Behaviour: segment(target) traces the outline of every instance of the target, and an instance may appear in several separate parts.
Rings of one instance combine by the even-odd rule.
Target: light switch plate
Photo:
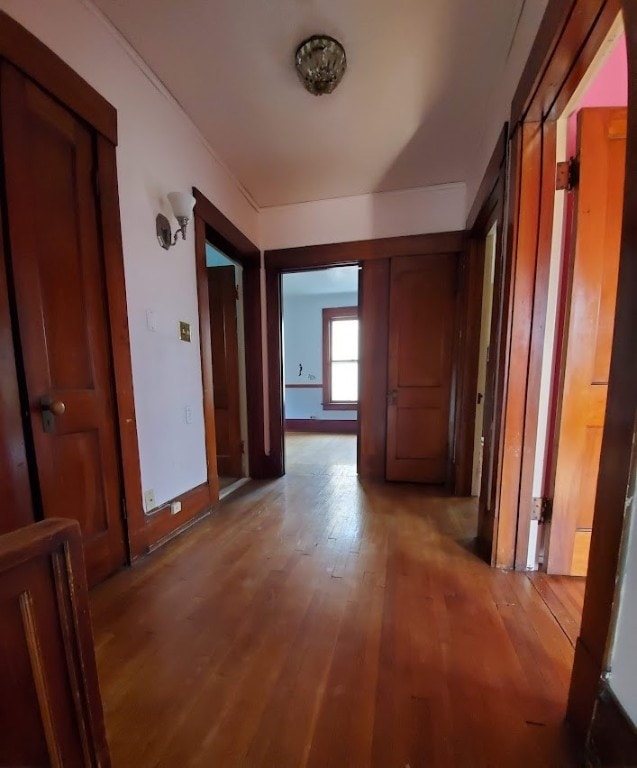
[[[187,342],[191,342],[191,324],[184,321],[179,321],[179,337],[181,341]]]

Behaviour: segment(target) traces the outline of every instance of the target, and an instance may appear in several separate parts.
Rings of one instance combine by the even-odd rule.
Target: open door
[[[237,309],[238,291],[236,283],[234,266],[215,266],[208,270],[213,376],[213,388],[218,475],[222,478],[242,478],[242,447],[241,440]]]
[[[548,573],[586,576],[605,413],[613,333],[620,247],[625,166],[627,115],[626,108],[589,108],[581,110],[578,116],[578,154],[580,166],[579,183],[575,192],[570,281],[564,327],[562,398],[556,426],[558,437],[552,518],[549,524],[547,568]]]
[[[393,258],[391,267],[389,342],[386,476],[388,480],[442,484],[448,481],[450,464],[450,412],[456,306],[457,256],[448,254]]]

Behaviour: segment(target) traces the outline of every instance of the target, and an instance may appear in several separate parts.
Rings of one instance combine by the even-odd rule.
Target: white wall
[[[466,222],[466,189],[463,182],[430,187],[323,200],[261,209],[261,242],[264,250],[409,235],[463,230]]]
[[[192,227],[187,241],[166,252],[156,241],[154,218],[160,210],[169,215],[165,193],[196,186],[252,240],[258,242],[258,212],[230,174],[218,161],[188,118],[136,55],[92,5],[77,0],[0,0],[0,8],[26,27],[102,94],[118,111],[119,141],[117,156],[127,296],[143,490],[154,489],[157,505],[205,481],[206,472],[194,246]],[[178,320],[192,323],[192,344],[178,341]],[[147,330],[146,310],[154,311],[157,331]],[[186,423],[185,406],[192,408],[192,423]]]
[[[313,294],[313,295],[285,294],[285,274],[283,280],[283,314],[284,384],[322,384],[322,308],[333,307],[358,306],[358,293]],[[357,411],[325,411],[322,406],[322,389],[295,389],[285,388],[285,417],[291,419],[356,420]],[[298,376],[300,362],[303,367],[302,377]]]
[[[619,606],[611,644],[609,686],[633,724],[637,727],[637,542],[637,453],[633,457],[633,467],[632,478],[627,499],[627,510],[628,516],[625,527],[625,538],[623,550],[623,568],[619,580]]]

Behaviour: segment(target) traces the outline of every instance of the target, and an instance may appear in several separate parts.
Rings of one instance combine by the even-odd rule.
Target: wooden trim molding
[[[291,432],[323,433],[344,434],[357,434],[358,430],[358,420],[310,419],[285,419],[285,430]]]
[[[511,123],[513,127],[523,120],[539,122],[546,118],[556,119],[563,111],[584,74],[588,69],[621,9],[622,3],[618,0],[549,0],[548,5],[513,100],[511,114]]]
[[[213,503],[210,492],[209,484],[206,482],[178,496],[162,505],[151,513],[145,516],[149,551],[155,549],[167,540],[177,535],[196,521],[210,513]],[[175,515],[171,515],[171,504],[175,501],[180,501],[182,505],[181,512]]]
[[[360,324],[360,364],[358,474],[363,479],[383,481],[386,475],[386,459],[388,372],[388,353],[390,274],[391,259],[387,258],[362,263],[359,302]]]
[[[637,766],[637,730],[605,682],[601,687],[595,706],[587,746],[587,755],[591,765],[612,766]]]
[[[34,80],[40,86],[83,119],[112,144],[117,145],[117,112],[113,106],[51,50],[4,11],[0,11],[0,57],[7,60]]]
[[[126,524],[130,560],[135,559],[147,550],[147,542],[142,497],[141,471],[137,430],[130,347],[127,303],[125,289],[125,275],[121,231],[115,147],[106,139],[100,136],[97,141],[98,170],[100,187],[100,216],[102,224],[103,254],[111,338],[111,349],[115,387],[115,396],[121,457],[121,471],[126,509]]]
[[[207,238],[211,244],[239,263],[244,267],[255,266],[260,267],[261,259],[260,250],[197,188],[193,188],[192,193],[196,200],[195,213],[205,222]]]
[[[216,457],[216,431],[214,405],[213,372],[211,330],[208,278],[205,249],[206,245],[206,222],[196,209],[194,220],[197,278],[197,290],[199,314],[200,349],[202,373],[203,406],[204,416],[207,475],[207,481],[209,489],[209,499],[211,503],[216,503],[219,498],[219,482]]]
[[[358,264],[369,260],[382,259],[398,256],[455,253],[462,251],[465,232],[448,232],[387,238],[301,247],[266,251],[263,256],[266,269],[284,271],[304,270],[339,265]]]
[[[212,349],[210,335],[210,311],[208,297],[208,280],[205,247],[207,240],[243,267],[244,332],[246,367],[246,380],[250,383],[247,410],[249,458],[249,473],[252,478],[272,477],[269,458],[265,450],[265,413],[261,306],[263,299],[261,285],[261,255],[259,250],[199,189],[193,188],[193,194],[196,200],[194,215],[195,227],[198,301],[200,321],[200,334],[208,471],[212,503],[218,499],[218,481],[216,477],[216,448],[212,378]]]
[[[323,387],[322,382],[317,384],[285,384],[285,389],[322,389]]]

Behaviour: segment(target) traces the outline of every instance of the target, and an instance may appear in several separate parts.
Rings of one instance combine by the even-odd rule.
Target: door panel
[[[443,483],[448,481],[451,385],[456,307],[456,257],[452,255],[392,258],[391,271],[389,339],[388,400],[387,479],[429,483]]]
[[[235,270],[233,266],[209,268],[208,273],[211,331],[217,463],[218,475],[226,477],[242,477],[242,458],[240,420],[239,371],[237,317],[237,292],[235,278]]]
[[[9,65],[2,65],[3,142],[12,273],[21,348],[43,517],[71,517],[81,524],[90,583],[96,582],[125,562],[118,447],[115,424],[105,285],[94,182],[95,158],[94,136],[82,122]],[[43,408],[44,399],[53,404],[52,409]]]
[[[581,110],[578,117],[578,154],[580,158],[580,179],[574,202],[575,210],[570,301],[567,311],[563,383],[555,477],[553,513],[550,529],[547,567],[548,573],[586,575],[604,421],[614,321],[622,219],[626,142],[626,108],[592,108]]]

